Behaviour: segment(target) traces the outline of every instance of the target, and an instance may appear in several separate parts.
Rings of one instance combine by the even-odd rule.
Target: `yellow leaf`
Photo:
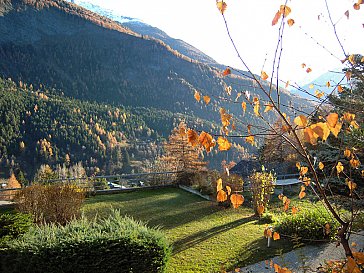
[[[233,87],[229,86],[225,88],[226,93],[230,96],[231,96],[232,88]]]
[[[344,156],[348,158],[351,156],[351,152],[347,147],[344,152]]]
[[[273,105],[269,104],[268,104],[264,106],[266,106],[266,107],[264,111],[265,113],[271,111],[273,109]]]
[[[199,137],[199,140],[200,144],[204,146],[207,152],[210,152],[215,145],[216,145],[216,143],[212,136],[209,134],[203,131],[202,131]]]
[[[223,126],[226,127],[230,124],[230,120],[232,117],[232,115],[228,114],[224,108],[220,108],[220,113],[221,121]]]
[[[356,55],[352,54],[348,57],[349,62],[353,64],[355,64],[355,56]]]
[[[305,62],[304,64],[303,62],[301,65],[302,68],[305,68],[306,66]]]
[[[326,223],[324,227],[325,233],[326,235],[330,234],[331,230],[330,224]]]
[[[300,162],[296,162],[296,166],[299,171],[301,168]]]
[[[256,116],[260,116],[259,111],[259,109],[260,107],[258,98],[254,98],[254,112]]]
[[[241,105],[244,112],[246,111],[246,106],[247,108],[246,103],[247,102],[242,102],[242,104]]]
[[[226,151],[230,149],[231,148],[231,144],[228,140],[228,139],[222,137],[218,137],[218,138],[217,142],[219,146],[219,150],[222,151]]]
[[[219,178],[216,182],[217,187],[216,185],[216,187],[218,193],[221,189],[222,191],[223,186],[222,183],[223,183],[221,178]]]
[[[290,27],[294,25],[293,24],[296,22],[292,19],[288,19],[287,22]]]
[[[227,194],[230,195],[232,190],[231,191],[231,187],[230,186],[226,186]]]
[[[199,136],[198,135],[194,130],[190,129],[187,132],[188,143],[190,143],[193,147],[199,144],[199,138],[198,140]]]
[[[287,81],[285,85],[285,89],[286,87],[287,89],[290,84],[290,81]]]
[[[225,14],[224,13],[227,7],[227,5],[225,1],[219,1],[217,2],[216,3],[217,7],[221,14]]]
[[[326,83],[327,88],[328,86],[328,89],[331,85],[329,81]]]
[[[310,127],[306,127],[304,130],[304,138],[305,142],[307,142],[313,145],[316,145],[317,143],[317,137],[318,137]]]
[[[246,142],[251,144],[253,147],[255,145],[254,136],[249,136],[245,138],[245,140]]]
[[[310,84],[309,87],[311,89],[313,89],[314,88],[314,84]]]
[[[234,271],[236,272],[240,272],[240,268],[235,268]]]
[[[318,164],[320,170],[323,170],[324,168],[324,164],[321,162],[319,162],[319,166]]]
[[[242,205],[244,201],[244,197],[242,195],[238,194],[232,194],[230,198],[230,200],[234,208],[237,208]]]
[[[260,216],[261,215],[263,214],[265,209],[264,205],[260,204],[260,206],[259,204],[257,208],[257,212]]]
[[[208,105],[210,101],[211,100],[209,96],[205,95],[203,98],[204,101],[206,105]]]
[[[328,125],[328,127],[333,135],[336,137],[338,136],[339,132],[340,132],[342,127],[342,123],[340,123],[338,122],[335,127],[332,127]]]
[[[285,5],[281,5],[280,8],[280,13],[284,16],[282,17],[287,17],[291,12],[291,8]]]
[[[359,127],[359,124],[354,120],[350,122],[350,125],[356,129],[359,129],[360,125]]]
[[[223,202],[227,200],[227,195],[225,191],[221,190],[220,190],[217,195],[217,201],[219,202]]]
[[[356,115],[348,112],[345,112],[343,116],[343,118],[346,122],[350,122],[354,120]]]
[[[350,161],[350,163],[351,167],[355,169],[359,167],[360,165],[360,161],[354,158],[353,157]]]
[[[317,122],[319,123],[313,124],[309,127],[313,130],[315,138],[320,137],[325,142],[330,134],[330,130],[326,123],[321,122]]]
[[[338,114],[336,113],[330,113],[326,118],[327,124],[331,127],[335,127],[338,121]]]
[[[308,121],[307,118],[303,115],[299,115],[301,116],[297,116],[294,120],[294,123],[299,126],[304,127],[306,127],[308,125]]]
[[[278,232],[274,232],[273,235],[273,240],[279,240],[280,238],[280,234]]]
[[[281,14],[280,10],[278,10],[275,15],[272,21],[272,26],[276,25],[278,22],[278,21],[280,18],[282,14]]]
[[[262,71],[261,72],[261,77],[263,80],[267,80],[268,78],[268,76],[266,72]]]
[[[304,186],[309,186],[311,182],[311,179],[307,177],[303,177],[302,182],[306,185]]]
[[[336,166],[337,174],[340,174],[342,171],[343,173],[344,167],[340,161],[339,161]]]
[[[362,273],[362,272],[358,267],[355,261],[352,257],[348,257],[347,268],[347,272],[350,273]]]
[[[350,190],[351,191],[355,190],[357,186],[357,184],[349,179],[346,179],[346,183],[348,187]]]
[[[199,102],[201,98],[200,93],[196,90],[195,89],[194,98]]]

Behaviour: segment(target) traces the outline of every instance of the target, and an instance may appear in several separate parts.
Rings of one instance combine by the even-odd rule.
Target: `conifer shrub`
[[[164,272],[170,253],[170,248],[162,232],[156,229],[152,229],[139,222],[127,217],[123,217],[119,211],[113,211],[108,218],[89,220],[83,217],[74,220],[65,226],[50,224],[33,227],[22,237],[7,243],[5,247],[0,250],[0,272],[19,273],[25,272],[32,273],[57,272],[61,273],[69,272],[86,273],[146,272],[150,273],[159,272]]]
[[[17,213],[3,213],[5,214],[0,214],[0,247],[7,241],[14,239],[25,233],[33,224],[33,221],[31,216],[27,214]]]
[[[65,225],[74,218],[78,218],[80,215],[80,210],[85,198],[85,191],[75,185],[71,184],[55,183],[57,184],[49,184],[45,185],[41,184],[35,184],[20,191],[15,198],[17,210],[23,213],[27,213],[33,215],[35,222],[39,224],[48,223],[56,223],[61,225]]]
[[[298,237],[305,243],[316,243],[321,241],[324,242],[333,239],[335,235],[339,226],[338,222],[333,220],[329,213],[322,207],[317,208],[302,210],[295,214],[288,214],[280,219],[278,224],[275,230],[282,235],[287,235],[293,237]]]

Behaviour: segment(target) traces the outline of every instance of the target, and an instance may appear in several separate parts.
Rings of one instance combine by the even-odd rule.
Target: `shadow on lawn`
[[[256,221],[257,218],[253,215],[252,216],[234,221],[226,224],[211,228],[211,229],[195,233],[182,239],[175,242],[174,241],[173,248],[173,254],[177,254],[178,253],[194,246],[204,241],[221,233],[225,232],[229,230],[237,227],[244,224],[254,221]]]

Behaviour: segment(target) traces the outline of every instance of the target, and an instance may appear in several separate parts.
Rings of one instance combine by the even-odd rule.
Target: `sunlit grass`
[[[135,219],[147,222],[149,226],[160,226],[173,246],[173,252],[168,272],[219,272],[223,268],[229,270],[263,260],[276,254],[283,250],[287,251],[291,249],[290,242],[284,241],[275,241],[270,249],[266,247],[267,241],[263,236],[264,224],[260,224],[250,208],[244,207],[237,209],[225,209],[212,202],[208,201],[179,189],[169,188],[165,189],[99,196],[88,199],[84,209],[85,214],[90,217],[96,214],[107,215],[111,208],[118,208],[125,214],[131,216]]]

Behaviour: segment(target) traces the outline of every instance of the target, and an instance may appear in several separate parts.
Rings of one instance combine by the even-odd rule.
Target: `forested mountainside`
[[[185,117],[188,125],[200,130],[219,132],[220,116],[218,112],[224,105],[224,99],[237,102],[230,110],[241,122],[235,121],[239,132],[246,131],[247,124],[257,124],[261,121],[249,110],[244,116],[239,102],[242,91],[249,91],[252,97],[261,97],[260,93],[249,78],[232,75],[223,77],[221,70],[182,54],[161,40],[138,33],[118,23],[69,2],[58,0],[0,0],[0,77],[14,81],[2,81],[2,114],[1,157],[7,166],[18,165],[30,174],[42,163],[61,163],[68,154],[73,162],[83,161],[86,166],[104,168],[104,173],[119,167],[110,167],[111,162],[120,162],[123,152],[131,154],[138,160],[143,160],[144,152],[139,153],[138,140],[147,143],[158,141],[159,136],[166,137],[178,120]],[[297,108],[305,107],[306,102],[297,98],[282,90],[280,99],[283,105],[293,105]],[[212,98],[208,106],[203,101],[197,102],[194,97],[196,91]],[[119,119],[115,121],[115,111],[120,111]],[[275,120],[275,115],[269,112],[268,119]],[[151,158],[158,152],[145,152]],[[39,94],[46,94],[48,99],[41,98]],[[226,155],[217,155],[213,158],[221,157],[227,159]],[[113,144],[117,149],[107,151]],[[43,91],[45,85],[50,93]],[[237,140],[241,145],[245,145],[242,140]],[[234,161],[239,158],[230,156]],[[51,149],[52,156],[47,155]]]
[[[157,109],[140,107],[132,108],[119,107],[95,102],[83,101],[54,94],[54,90],[49,90],[43,87],[36,90],[32,87],[22,83],[17,84],[10,80],[4,80],[0,78],[0,146],[1,162],[3,166],[23,170],[30,178],[41,164],[57,165],[57,164],[82,162],[84,166],[92,173],[97,167],[103,173],[118,173],[131,170],[140,171],[146,166],[146,161],[154,160],[161,152],[163,139],[167,138],[173,128],[183,119],[192,127],[203,127],[212,131],[214,125],[209,122],[195,118]],[[212,154],[207,160],[222,160],[216,155]],[[137,162],[139,168],[133,168],[133,163]]]

